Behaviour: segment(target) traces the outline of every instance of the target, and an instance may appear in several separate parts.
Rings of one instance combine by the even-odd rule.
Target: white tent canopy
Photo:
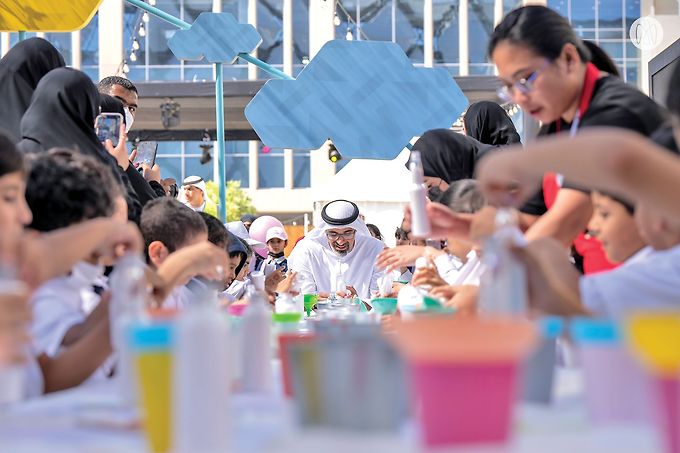
[[[324,186],[320,187],[315,197],[314,218],[314,224],[319,224],[321,208],[328,202],[337,199],[345,199],[355,202],[359,207],[367,222],[377,225],[384,237],[386,244],[391,246],[395,245],[394,230],[401,224],[404,208],[409,199],[409,190],[411,182],[411,176],[405,165],[409,156],[409,151],[405,148],[400,155],[392,161],[359,159],[353,159],[331,179]]]

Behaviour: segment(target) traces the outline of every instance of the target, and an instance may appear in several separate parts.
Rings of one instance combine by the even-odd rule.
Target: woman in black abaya
[[[0,99],[2,99],[2,115],[0,115],[0,127],[10,138],[15,143],[21,140],[20,129],[20,121],[30,104],[32,95],[42,77],[52,70],[65,66],[64,59],[57,49],[44,39],[38,38],[30,38],[15,44],[0,61]]]
[[[495,102],[487,101],[480,101],[470,105],[464,117],[463,121],[466,134],[482,143],[495,146],[506,145],[516,143],[520,143],[520,137],[511,119],[502,107]]]

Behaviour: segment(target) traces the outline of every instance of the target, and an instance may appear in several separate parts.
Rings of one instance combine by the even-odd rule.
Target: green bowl
[[[369,302],[378,313],[385,314],[392,314],[396,312],[397,308],[397,298],[376,298]]]
[[[302,318],[302,313],[293,312],[295,313],[273,313],[272,318],[274,322],[291,323],[295,323],[299,322]]]

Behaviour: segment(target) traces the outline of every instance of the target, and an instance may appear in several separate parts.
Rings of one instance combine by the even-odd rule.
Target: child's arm
[[[587,316],[591,314],[583,305],[580,293],[579,281],[581,277],[568,258],[567,250],[562,244],[553,239],[547,238],[531,242],[527,247],[515,249],[515,254],[526,266],[530,308],[538,312],[563,316]]]
[[[44,392],[48,393],[77,386],[87,379],[106,359],[113,352],[110,341],[108,317],[100,321],[88,332],[71,346],[52,358],[44,354],[40,355],[38,359],[44,378]]]
[[[81,338],[97,326],[103,321],[108,321],[109,305],[109,298],[102,298],[99,303],[83,322],[72,326],[68,330],[65,334],[62,340],[62,346],[70,346]]]
[[[156,274],[158,278],[154,294],[160,304],[175,287],[185,284],[192,277],[200,274],[211,280],[224,280],[224,272],[228,264],[228,256],[225,250],[206,241],[205,242],[182,248],[170,254],[157,270]]]
[[[105,256],[116,258],[129,251],[140,253],[143,248],[143,241],[136,225],[105,218],[99,218],[41,235],[24,235],[19,243],[18,257],[21,278],[28,282],[30,286],[37,287],[43,282],[56,276],[66,274],[79,261],[96,253]]]
[[[573,137],[560,137],[542,139],[527,145],[524,150],[516,148],[495,153],[484,158],[479,165],[477,175],[482,188],[493,201],[500,204],[518,204],[529,197],[539,186],[545,172],[556,172],[564,175],[570,182],[587,187],[617,193],[632,200],[644,202],[660,211],[680,217],[680,206],[673,195],[680,192],[680,159],[636,133],[616,128],[592,128]]]

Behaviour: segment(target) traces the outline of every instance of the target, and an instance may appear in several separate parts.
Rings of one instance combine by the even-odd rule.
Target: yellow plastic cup
[[[138,377],[139,391],[146,435],[150,450],[155,453],[163,453],[171,451],[171,434],[172,412],[171,392],[172,386],[172,329],[170,324],[165,323],[159,324],[142,324],[132,327],[130,335],[131,347],[136,365]]]
[[[676,377],[680,371],[680,312],[676,313],[659,313],[639,314],[631,316],[627,324],[628,340],[632,350],[642,363],[656,375],[672,377]]]

